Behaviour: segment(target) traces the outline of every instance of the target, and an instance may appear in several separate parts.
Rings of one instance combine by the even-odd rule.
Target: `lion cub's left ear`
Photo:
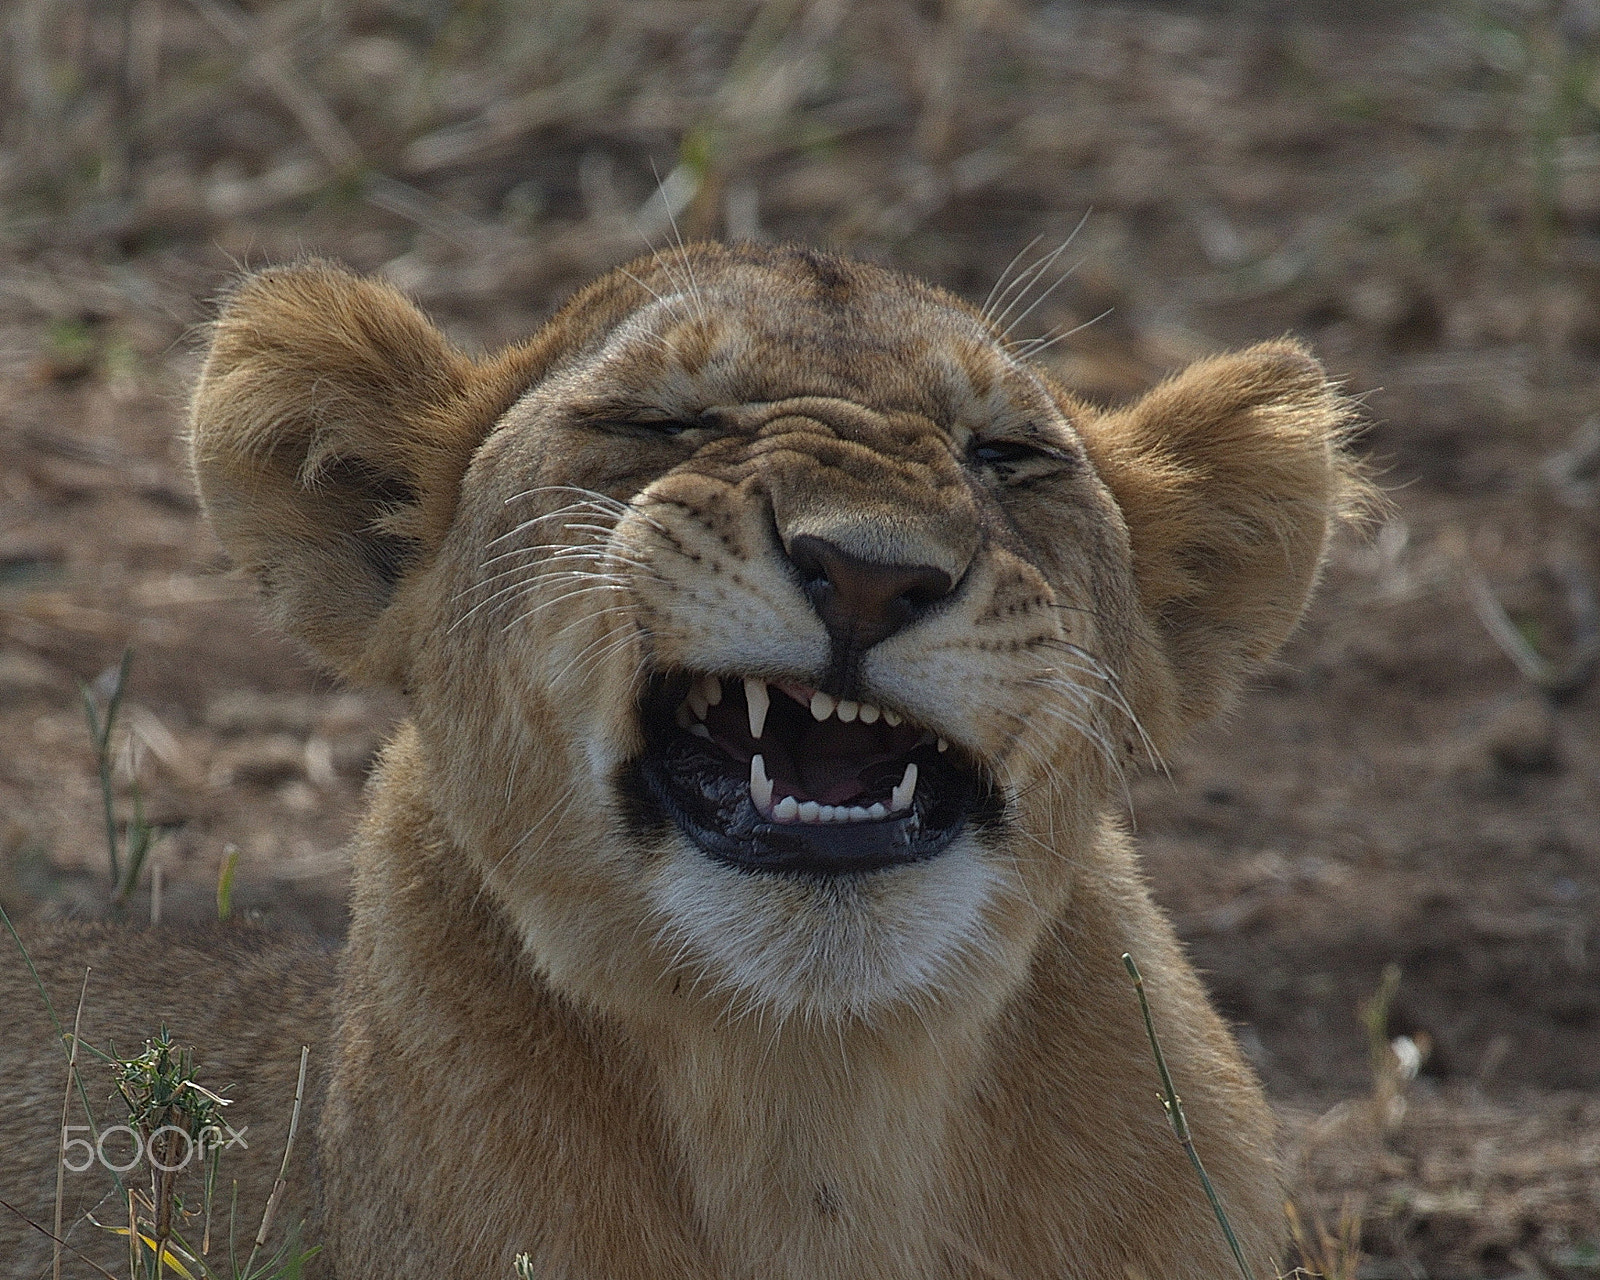
[[[342,674],[368,680],[399,681],[399,653],[381,623],[406,578],[432,556],[453,519],[459,482],[474,451],[497,419],[536,375],[537,351],[517,348],[497,359],[477,361],[454,348],[410,302],[387,285],[357,277],[329,264],[312,262],[249,276],[230,294],[218,319],[191,409],[191,458],[205,511],[229,555],[256,578],[277,621]]]
[[[1182,731],[1226,702],[1248,673],[1275,654],[1303,612],[1320,567],[1332,525],[1362,508],[1370,490],[1342,446],[1352,412],[1316,360],[1295,343],[1277,342],[1197,363],[1123,410],[1084,423],[1085,445],[1125,516],[1145,619],[1156,643],[1153,664],[1134,659],[1146,686],[1144,702],[1159,722],[1159,707],[1176,712],[1166,731]]]

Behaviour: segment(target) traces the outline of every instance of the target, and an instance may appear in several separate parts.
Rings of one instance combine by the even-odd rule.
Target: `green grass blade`
[[[1231,1224],[1194,1145],[1182,1107],[1181,1100],[1175,1090],[1155,1028],[1141,973],[1131,954],[1125,952],[1120,959],[1133,982],[1140,1005],[1147,1034],[1160,1078],[1164,1095],[1163,1103],[1174,1131],[1196,1172],[1221,1230],[1228,1244],[1243,1280],[1255,1280]]]

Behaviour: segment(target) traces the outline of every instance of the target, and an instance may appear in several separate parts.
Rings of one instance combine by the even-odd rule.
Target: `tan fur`
[[[885,271],[803,250],[700,246],[613,273],[572,299],[530,343],[486,361],[462,356],[390,288],[314,263],[250,277],[226,303],[194,401],[194,466],[210,520],[283,624],[344,675],[404,686],[414,717],[385,753],[355,850],[355,893],[325,1099],[317,1101],[321,1266],[342,1277],[507,1276],[519,1251],[545,1276],[621,1280],[1023,1277],[1228,1277],[1234,1266],[1161,1108],[1137,1006],[1118,957],[1136,954],[1199,1147],[1254,1266],[1270,1275],[1282,1234],[1271,1119],[1257,1085],[1145,889],[1129,844],[1109,814],[1124,767],[1172,744],[1276,650],[1304,609],[1332,522],[1361,490],[1338,446],[1346,410],[1313,359],[1288,342],[1198,364],[1123,411],[1099,413],[1008,352],[986,319],[949,295]],[[937,566],[960,583],[946,605],[867,651],[859,688],[982,760],[1004,796],[1004,814],[930,861],[828,883],[736,870],[711,861],[668,825],[640,824],[621,781],[642,744],[637,705],[650,671],[680,669],[818,682],[828,653],[822,625],[783,566],[781,547],[806,533],[867,560]],[[1066,461],[983,470],[967,449],[972,439],[1042,442]],[[321,1015],[300,995],[254,1012],[264,1040],[296,1044]],[[239,1066],[243,1091],[277,1106],[284,1087]],[[642,416],[690,423],[680,435],[618,425]],[[118,977],[118,1008],[154,1008]],[[7,1007],[27,994],[8,971]],[[54,960],[58,1003],[71,970]]]

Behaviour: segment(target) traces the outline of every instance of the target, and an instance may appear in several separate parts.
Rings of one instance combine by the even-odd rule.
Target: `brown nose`
[[[948,573],[932,566],[881,563],[860,558],[817,536],[799,535],[790,542],[787,554],[800,573],[803,588],[833,640],[837,650],[855,655],[894,634],[951,591],[953,583]]]

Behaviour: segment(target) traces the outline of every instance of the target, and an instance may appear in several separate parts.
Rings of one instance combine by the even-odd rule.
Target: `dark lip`
[[[902,816],[858,824],[779,824],[763,818],[749,799],[747,780],[727,768],[728,757],[717,747],[680,729],[672,717],[692,678],[686,672],[652,677],[639,711],[646,745],[619,780],[633,802],[634,821],[647,826],[667,819],[712,860],[744,871],[821,878],[870,873],[927,861],[939,856],[970,823],[995,818],[1000,808],[996,791],[981,769],[956,748],[940,754],[931,743],[908,754],[919,766],[919,784],[911,810]]]

